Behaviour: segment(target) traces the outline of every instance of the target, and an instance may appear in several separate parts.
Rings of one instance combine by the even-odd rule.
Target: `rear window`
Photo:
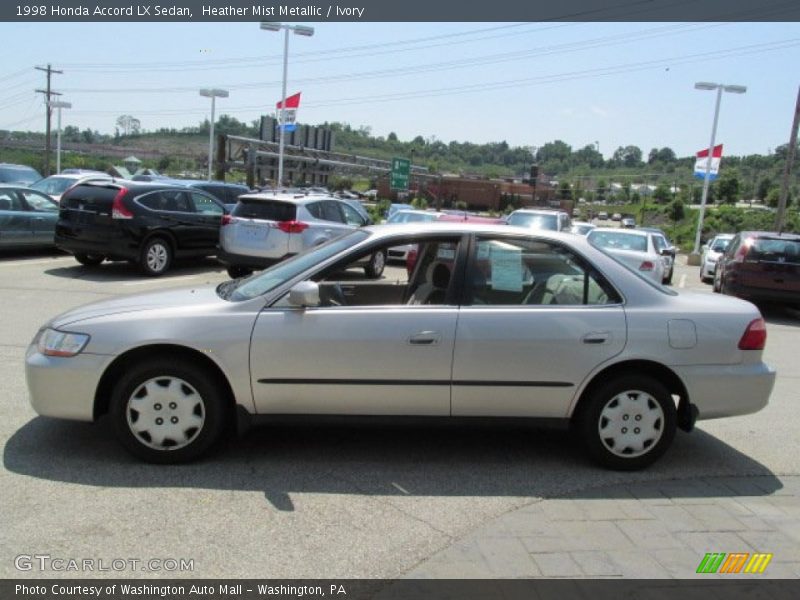
[[[766,262],[774,262],[800,264],[800,241],[772,238],[755,238],[753,241],[747,256],[748,260],[754,260]]]
[[[630,250],[643,252],[647,252],[647,238],[644,236],[633,234],[617,232],[601,231],[594,230],[589,234],[588,239],[593,245],[603,248],[623,250]]]
[[[7,183],[16,183],[28,185],[41,179],[41,175],[34,169],[26,166],[0,166],[0,182]]]
[[[273,201],[256,199],[240,198],[237,204],[232,211],[233,216],[245,218],[275,221],[290,221],[296,219],[296,206],[290,203],[278,201]]]
[[[541,214],[521,213],[511,214],[508,220],[508,225],[527,227],[535,229],[557,231],[559,228],[557,214]]]
[[[79,185],[72,188],[62,197],[61,206],[67,208],[78,209],[96,212],[110,212],[113,200],[120,190],[120,188],[89,185]]]

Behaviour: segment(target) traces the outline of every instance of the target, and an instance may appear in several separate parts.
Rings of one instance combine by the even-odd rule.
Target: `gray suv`
[[[229,215],[223,216],[217,258],[227,266],[228,274],[233,278],[249,275],[253,270],[266,268],[293,255],[368,224],[370,220],[346,201],[331,196],[315,195],[299,195],[261,192],[242,195]],[[369,278],[378,278],[382,275],[386,261],[385,252],[378,252],[364,261],[364,271]]]

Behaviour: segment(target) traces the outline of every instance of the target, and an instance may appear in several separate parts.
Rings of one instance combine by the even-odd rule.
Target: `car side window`
[[[202,194],[193,193],[191,197],[194,204],[195,212],[208,215],[222,215],[224,211],[220,205],[211,198]]]
[[[323,207],[321,202],[313,202],[315,203],[310,203],[305,206],[306,210],[316,219],[323,219]]]
[[[49,197],[30,191],[20,191],[25,201],[32,210],[43,212],[59,212],[59,205]]]
[[[557,244],[543,241],[499,238],[479,238],[466,277],[467,304],[498,306],[589,305],[600,305],[619,302],[619,298],[610,285],[605,282],[599,274],[582,259],[566,248]]]
[[[343,202],[340,206],[344,213],[345,220],[347,224],[357,226],[361,226],[365,225],[364,219],[355,209],[348,205]]]
[[[0,211],[19,211],[23,210],[21,202],[17,196],[16,193],[11,190],[0,190]]]
[[[324,201],[320,203],[322,206],[322,219],[333,222],[341,223],[345,223],[344,217],[337,202],[333,201]]]

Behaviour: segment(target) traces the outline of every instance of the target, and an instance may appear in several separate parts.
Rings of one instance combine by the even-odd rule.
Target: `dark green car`
[[[23,186],[6,185],[0,184],[0,249],[20,249],[36,247],[47,247],[54,246],[54,231],[59,212],[59,205],[47,195]]]

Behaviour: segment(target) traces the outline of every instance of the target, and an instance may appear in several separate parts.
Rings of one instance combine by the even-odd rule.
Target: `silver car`
[[[227,266],[228,274],[233,278],[250,275],[255,269],[262,269],[298,253],[368,224],[369,218],[352,206],[349,201],[318,194],[253,193],[241,195],[231,213],[223,217],[220,232],[218,259]],[[383,272],[386,261],[386,254],[377,254],[364,261],[364,269],[369,278],[379,278]]]
[[[652,233],[638,230],[632,230],[616,228],[602,228],[598,227],[591,231],[587,236],[588,241],[597,247],[614,256],[631,268],[659,283],[664,282],[665,268],[663,258],[658,249]]]
[[[436,421],[488,417],[554,420],[577,429],[592,459],[607,467],[626,470],[647,467],[668,449],[678,428],[690,431],[696,420],[748,414],[766,406],[776,375],[761,359],[766,339],[765,323],[755,305],[732,297],[675,291],[657,285],[572,233],[535,234],[505,226],[441,222],[364,228],[351,232],[246,279],[226,281],[218,286],[163,291],[106,300],[69,311],[48,321],[37,333],[27,352],[26,371],[31,403],[40,415],[92,422],[107,413],[121,443],[136,456],[151,462],[174,463],[198,458],[224,437],[236,419],[242,424],[286,416],[412,416]],[[347,271],[365,258],[406,243],[419,246],[414,266],[394,280],[366,281]]]

